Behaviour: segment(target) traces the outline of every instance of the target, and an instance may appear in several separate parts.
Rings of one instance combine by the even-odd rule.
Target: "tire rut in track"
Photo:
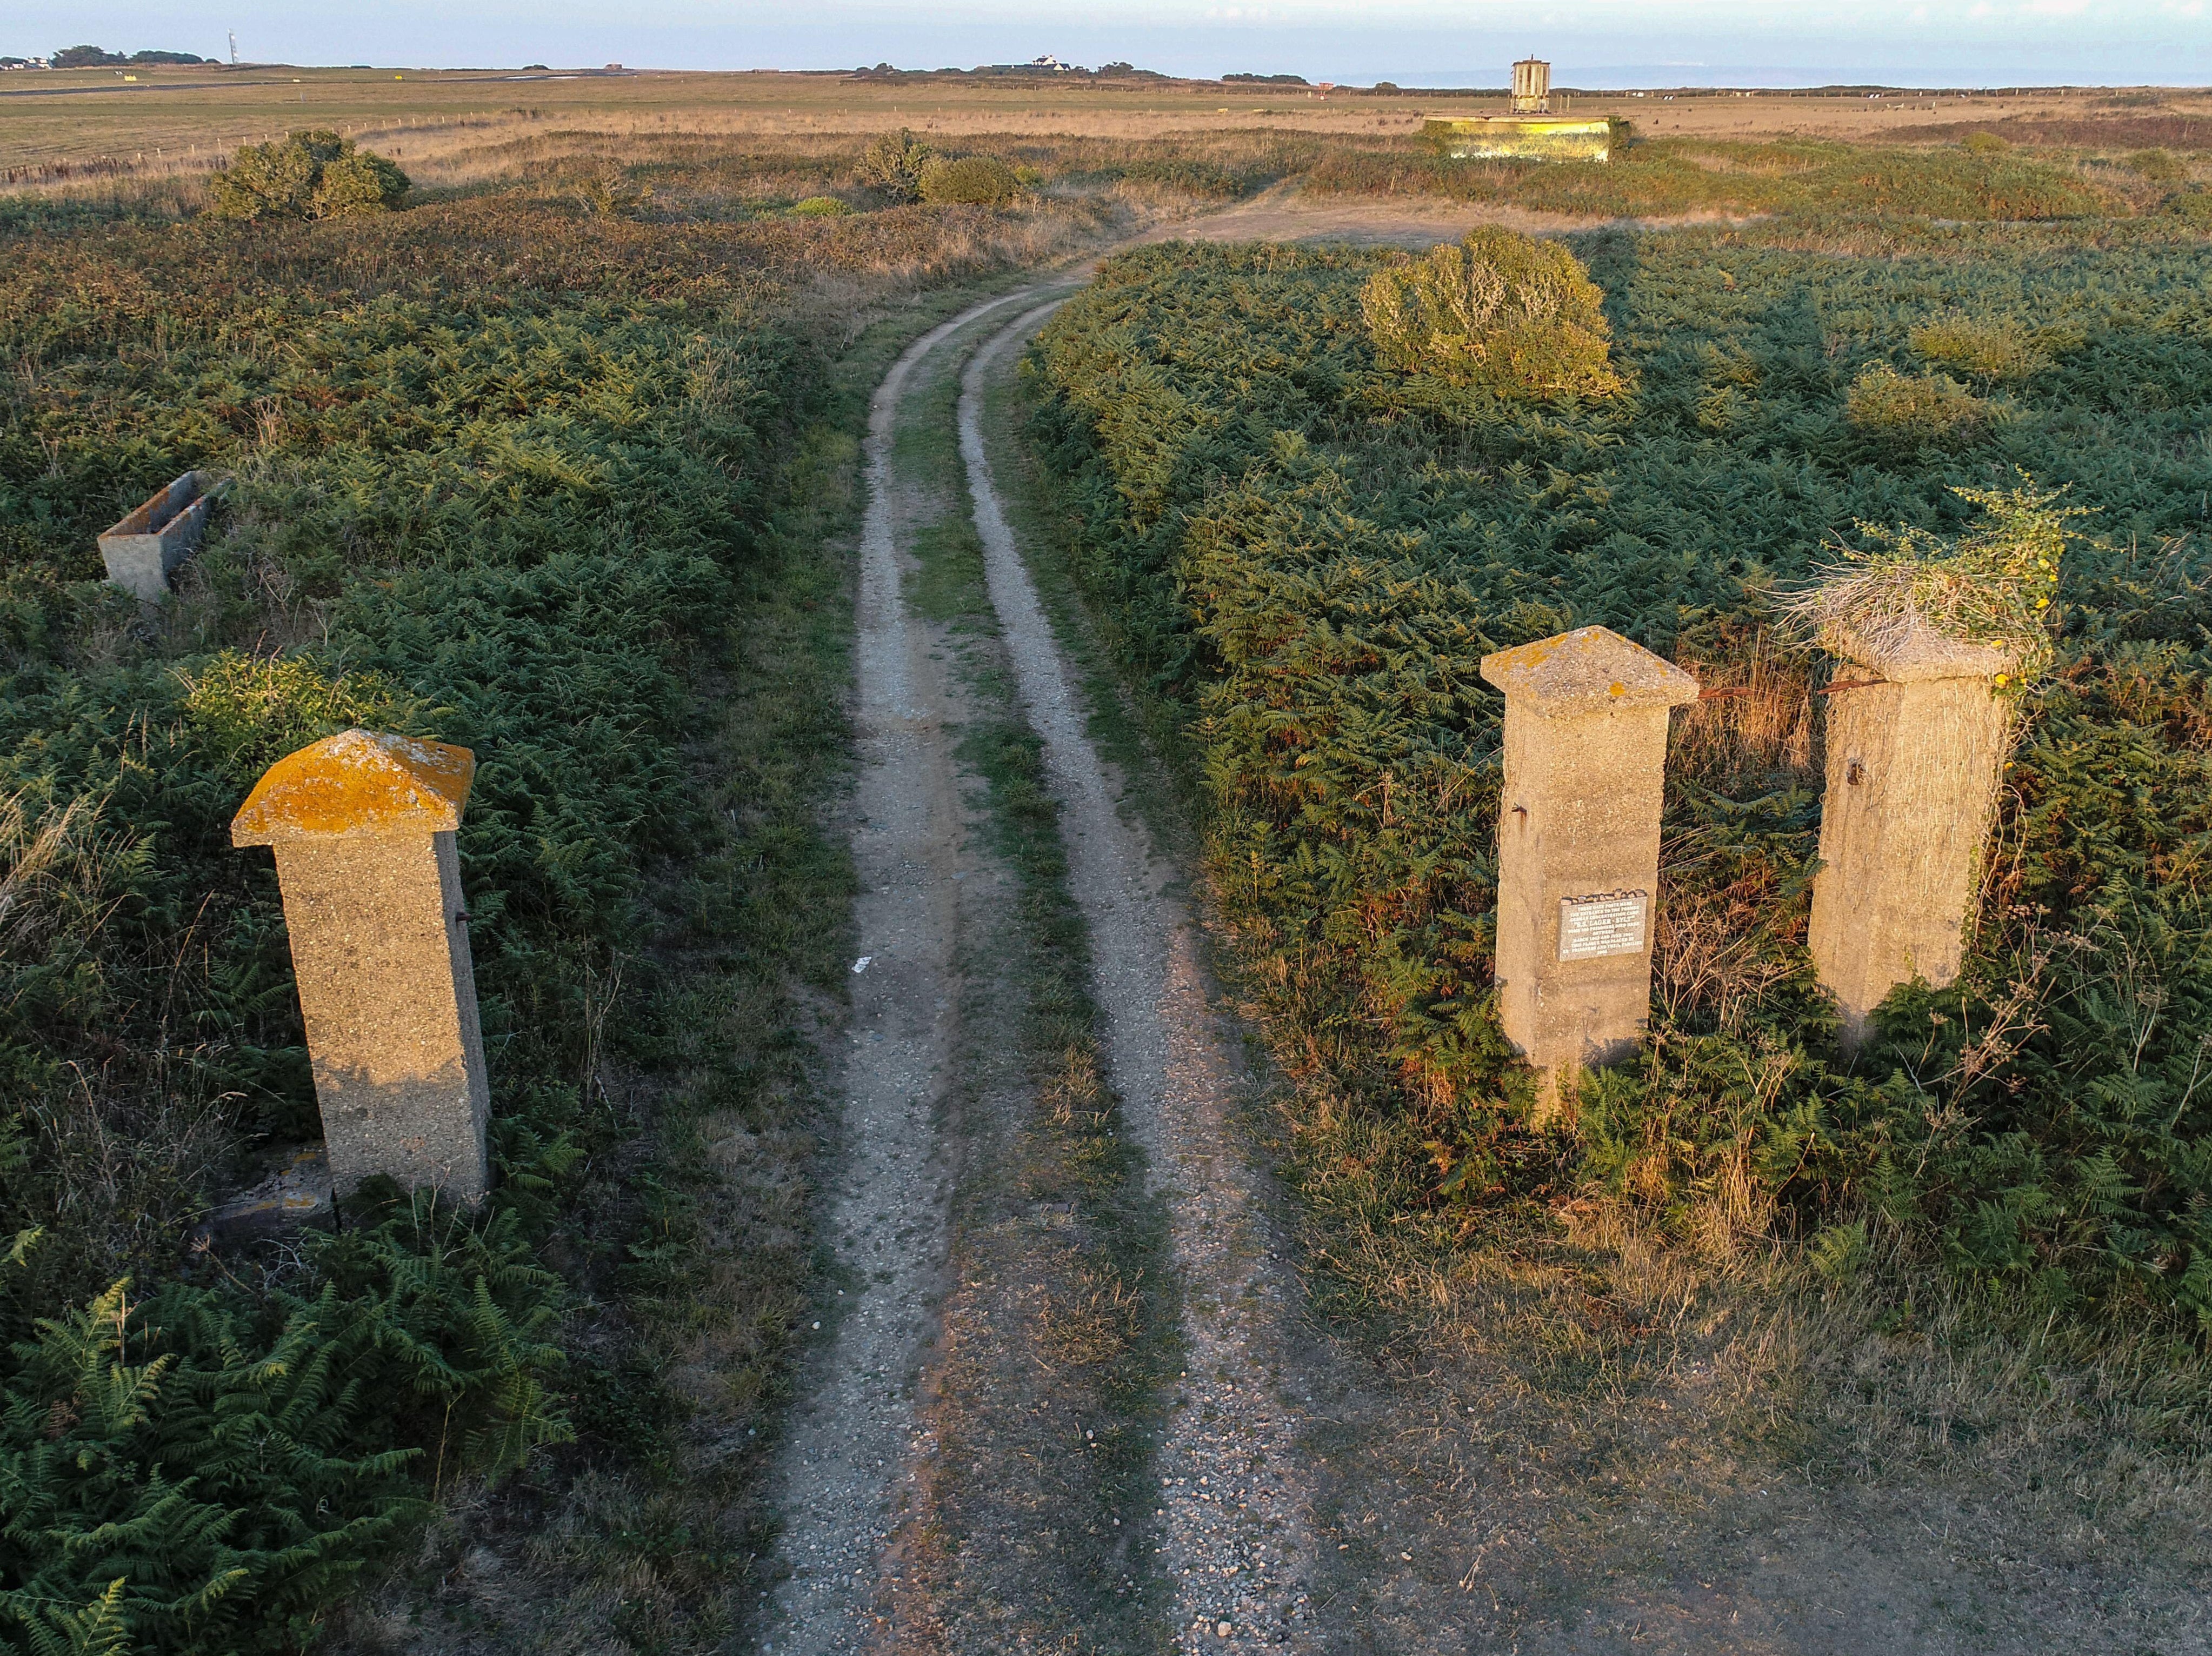
[[[867,499],[860,537],[854,720],[860,762],[853,804],[856,932],[867,967],[855,974],[841,1079],[842,1136],[827,1230],[846,1290],[830,1300],[842,1313],[810,1360],[789,1423],[778,1474],[782,1580],[764,1625],[764,1648],[805,1656],[857,1649],[875,1623],[880,1563],[927,1444],[916,1433],[915,1387],[941,1289],[953,1161],[940,1127],[960,1003],[957,949],[963,885],[953,879],[968,827],[954,747],[965,705],[941,657],[936,630],[909,616],[902,591],[898,480],[891,459],[901,399],[915,368],[956,332],[1011,300],[980,304],[922,336],[894,364],[872,397],[865,453]]]
[[[1024,707],[1044,748],[1046,767],[1060,805],[1072,889],[1091,930],[1098,1003],[1106,1016],[1109,1079],[1167,1198],[1188,1364],[1158,1450],[1160,1569],[1174,1582],[1176,1648],[1314,1647],[1309,1586],[1316,1570],[1310,1487],[1298,1444],[1311,1398],[1293,1326],[1300,1290],[1269,1235],[1264,1175],[1253,1166],[1236,1114],[1243,1079],[1235,1044],[1211,1007],[1194,918],[1176,892],[1180,874],[1119,808],[1116,782],[1089,737],[1084,705],[998,500],[981,433],[983,383],[1002,355],[1048,317],[1058,301],[1032,309],[979,350],[965,369],[959,409],[960,442],[989,586]]]

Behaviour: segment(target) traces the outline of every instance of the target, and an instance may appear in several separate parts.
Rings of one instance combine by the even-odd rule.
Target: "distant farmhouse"
[[[1553,112],[1549,62],[1531,57],[1513,64],[1510,115],[1432,118],[1425,121],[1425,136],[1449,158],[1465,160],[1514,159],[1547,161],[1608,161],[1612,135],[1610,121],[1603,118],[1576,118]]]

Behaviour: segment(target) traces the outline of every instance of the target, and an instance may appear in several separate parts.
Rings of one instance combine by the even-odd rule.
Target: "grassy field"
[[[1115,140],[1297,135],[1356,147],[1414,138],[1427,115],[1502,110],[1499,95],[1306,91],[1175,82],[965,81],[930,77],[863,79],[839,74],[586,73],[208,67],[133,69],[134,83],[109,70],[0,76],[0,179],[45,189],[97,180],[202,174],[235,146],[301,127],[331,128],[359,137],[434,182],[460,182],[507,166],[498,145],[593,135],[610,140],[646,139],[680,131],[726,140],[849,139],[903,124],[926,134]],[[1805,136],[1855,143],[1950,142],[1977,125],[2092,149],[2203,150],[2212,146],[2212,97],[2198,91],[2118,90],[1960,96],[1570,94],[1574,112],[1631,119],[1648,136],[1748,142]]]

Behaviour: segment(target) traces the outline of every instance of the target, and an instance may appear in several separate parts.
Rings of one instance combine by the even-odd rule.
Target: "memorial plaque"
[[[1642,953],[1646,944],[1647,893],[1636,889],[1561,899],[1559,959],[1564,961]]]

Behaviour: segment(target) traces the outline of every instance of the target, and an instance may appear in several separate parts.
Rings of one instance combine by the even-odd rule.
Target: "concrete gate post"
[[[489,1095],[454,836],[476,767],[468,749],[352,729],[283,758],[258,783],[231,825],[234,845],[273,846],[333,1184],[342,1194],[373,1174],[388,1174],[404,1187],[434,1186],[466,1204],[481,1200],[489,1185],[486,1145]]]
[[[1670,709],[1697,699],[1698,684],[1688,673],[1602,627],[1590,627],[1485,657],[1480,670],[1506,697],[1496,960],[1502,1027],[1516,1050],[1543,1071],[1539,1117],[1554,1116],[1573,1077],[1582,1068],[1612,1061],[1633,1048],[1649,1019],[1653,900],[1656,892],[1664,769]]]
[[[1995,677],[2012,669],[2011,658],[1999,650],[1948,639],[1923,624],[1880,644],[1830,629],[1821,641],[1863,670],[1855,682],[1826,697],[1826,790],[1808,941],[1820,982],[1838,998],[1847,1050],[1863,1040],[1870,1015],[1893,988],[1917,976],[1933,987],[1947,986],[1959,975],[1966,921],[2011,729],[2011,708],[1994,690]]]

